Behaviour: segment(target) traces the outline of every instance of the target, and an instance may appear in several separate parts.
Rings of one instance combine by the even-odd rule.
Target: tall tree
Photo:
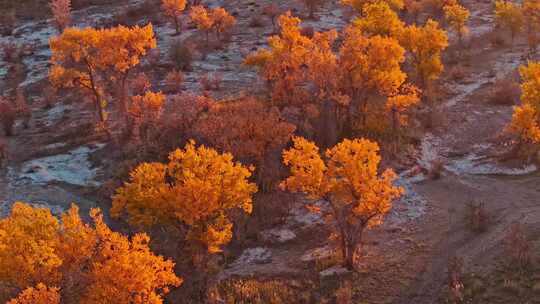
[[[540,143],[540,72],[540,62],[530,62],[526,65],[520,67],[520,73],[522,81],[521,88],[521,99],[522,105],[515,107],[511,122],[507,127],[508,131],[517,137],[519,145],[524,144],[531,144],[536,145]]]
[[[174,227],[187,227],[186,236],[195,246],[205,247],[209,253],[221,252],[221,246],[228,243],[232,236],[231,212],[242,210],[246,213],[251,213],[252,207],[252,195],[257,191],[257,187],[248,181],[252,170],[234,162],[233,157],[230,153],[221,154],[213,149],[202,146],[196,147],[192,140],[184,149],[178,149],[170,153],[168,163],[143,163],[132,171],[129,180],[123,187],[119,188],[113,198],[112,217],[119,217],[127,213],[129,223],[133,225],[153,226],[157,224],[170,225]]]
[[[180,19],[181,16],[186,7],[186,0],[162,0],[161,6],[163,11],[166,16],[172,19],[175,25],[175,30],[177,34],[181,33],[182,26],[182,22]]]
[[[511,35],[512,43],[513,44],[515,37],[518,33],[522,31],[524,23],[524,18],[523,13],[519,5],[509,1],[497,0],[495,3],[495,19],[496,25],[509,30]]]
[[[438,79],[444,68],[441,58],[442,51],[448,47],[448,39],[447,34],[444,30],[440,29],[438,23],[430,19],[423,27],[412,25],[405,28],[400,37],[400,43],[409,53],[419,86],[428,91],[433,80]]]
[[[148,50],[157,47],[153,31],[153,26],[150,24],[144,27],[137,26],[130,28],[122,26],[106,29],[87,28],[83,29],[73,28],[66,29],[61,35],[50,40],[52,54],[49,78],[55,87],[71,87],[81,89],[92,94],[96,112],[101,122],[105,122],[107,118],[105,109],[107,105],[105,95],[118,96],[119,109],[126,116],[128,108],[126,92],[128,79],[133,68],[139,64],[141,57],[147,54]],[[105,92],[110,87],[117,89],[120,93],[114,92]]]
[[[354,255],[366,229],[382,224],[384,215],[391,209],[392,201],[402,196],[403,189],[392,185],[396,175],[392,170],[388,169],[381,175],[377,174],[380,161],[378,144],[365,139],[346,140],[325,152],[325,159],[321,158],[318,147],[313,143],[301,138],[293,138],[294,146],[290,149],[283,152],[283,160],[284,164],[291,167],[291,176],[282,182],[282,187],[290,191],[304,193],[313,199],[324,199],[330,203],[329,215],[340,237],[342,254],[344,266],[350,269],[354,269]]]
[[[470,12],[464,7],[456,3],[456,4],[445,6],[444,9],[445,17],[451,29],[455,32],[458,37],[459,43],[461,47],[463,44],[463,37],[468,33],[468,29],[466,25],[470,15]]]

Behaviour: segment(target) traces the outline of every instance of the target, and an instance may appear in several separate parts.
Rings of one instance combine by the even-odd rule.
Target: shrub
[[[16,110],[17,114],[22,120],[23,128],[27,129],[29,127],[29,123],[31,118],[31,111],[27,103],[26,97],[24,96],[24,92],[22,88],[17,88],[16,93]]]
[[[15,11],[13,10],[10,10],[6,11],[0,15],[0,19],[3,20],[2,24],[0,26],[0,35],[10,36],[12,33],[15,27],[16,22]]]
[[[440,159],[435,159],[431,161],[429,170],[428,174],[428,178],[433,180],[437,180],[438,179],[442,176],[442,172],[444,171],[444,162]]]
[[[194,48],[193,44],[189,42],[185,41],[175,41],[171,46],[169,52],[170,57],[177,69],[184,70],[184,71],[191,70],[191,65],[193,60]]]
[[[467,204],[468,212],[469,224],[472,231],[481,233],[486,231],[489,223],[489,216],[487,211],[483,202],[478,202],[472,201]]]
[[[510,79],[499,79],[495,81],[491,95],[490,101],[495,104],[500,105],[515,105],[519,101],[520,93],[520,87],[518,83]]]
[[[306,37],[311,38],[309,39],[313,38],[315,32],[313,27],[311,26],[306,26],[301,29],[301,34]]]
[[[506,235],[504,240],[506,251],[506,255],[508,259],[509,266],[513,269],[524,270],[530,265],[531,261],[531,247],[526,235],[522,224],[518,222],[511,224],[510,229]]]
[[[275,4],[269,4],[263,8],[263,13],[270,18],[270,20],[272,24],[274,31],[276,28],[276,21],[277,17],[280,13],[279,7]]]
[[[337,289],[335,294],[336,298],[336,304],[352,304],[352,291],[350,283],[346,283],[338,289]]]
[[[264,22],[261,17],[260,15],[254,15],[250,18],[249,25],[251,27],[257,28],[264,27]]]
[[[7,62],[16,63],[21,61],[23,54],[22,47],[16,43],[14,42],[5,42],[1,44],[0,43],[0,48],[1,48],[4,55],[4,60]]]
[[[180,91],[182,87],[184,80],[184,75],[181,71],[177,70],[173,70],[169,72],[168,72],[165,79],[165,83],[169,92],[173,92],[176,93]]]
[[[43,98],[42,98],[44,105],[46,109],[52,108],[52,107],[56,102],[57,98],[58,98],[56,89],[55,88],[51,86],[47,86],[43,91]]]
[[[15,122],[16,114],[15,108],[13,106],[10,102],[0,97],[0,123],[1,121],[3,127],[4,133],[7,136],[12,136],[13,134],[13,127]]]
[[[149,78],[144,72],[139,74],[132,80],[130,85],[133,95],[142,95],[151,88],[151,83]]]
[[[52,0],[50,5],[54,18],[58,31],[61,32],[71,23],[71,0]]]
[[[221,73],[213,72],[215,73],[207,73],[202,76],[201,75],[200,82],[201,88],[205,91],[218,90],[220,89],[220,85],[223,78]]]

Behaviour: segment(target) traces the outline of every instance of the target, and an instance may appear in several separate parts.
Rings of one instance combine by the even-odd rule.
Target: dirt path
[[[540,175],[527,172],[534,171],[534,167],[507,168],[497,163],[490,157],[503,147],[496,144],[498,136],[510,119],[512,111],[511,105],[490,105],[489,100],[498,78],[503,78],[515,73],[519,65],[525,63],[526,45],[520,40],[515,47],[492,48],[485,34],[492,24],[492,15],[487,4],[464,1],[472,12],[471,25],[483,31],[473,38],[472,44],[480,47],[471,50],[470,64],[468,68],[469,75],[457,83],[449,82],[448,87],[455,89],[452,96],[443,106],[446,124],[425,139],[426,148],[446,162],[446,172],[440,180],[423,182],[415,187],[427,200],[431,212],[423,219],[416,237],[426,242],[432,250],[425,262],[426,270],[419,274],[412,288],[393,303],[400,304],[437,304],[447,278],[448,261],[455,256],[463,258],[468,272],[486,272],[493,266],[493,260],[502,253],[502,240],[511,224],[518,221],[528,225],[532,229],[540,228]],[[485,203],[490,220],[486,233],[474,233],[468,228],[466,203],[473,201]]]

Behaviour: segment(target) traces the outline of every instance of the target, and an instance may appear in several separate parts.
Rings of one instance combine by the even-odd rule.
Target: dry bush
[[[131,80],[130,85],[132,92],[133,95],[142,95],[151,88],[151,82],[148,76],[143,72],[139,73],[136,77]]]
[[[270,303],[274,304],[297,303],[303,303],[310,302],[303,299],[302,294],[297,287],[290,286],[284,282],[279,280],[273,280],[261,281],[254,279],[234,279],[222,282],[217,287],[221,304],[222,303],[249,304],[263,304]]]
[[[448,268],[447,272],[448,276],[448,287],[450,291],[450,295],[451,303],[462,303],[464,299],[464,262],[462,258],[456,256],[450,259],[448,263]]]
[[[5,42],[1,44],[0,43],[0,47],[3,53],[4,59],[7,62],[13,63],[17,63],[21,61],[22,59],[23,54],[23,50],[21,46],[14,42]]]
[[[498,48],[503,47],[507,44],[506,40],[504,36],[501,32],[500,30],[494,29],[492,33],[491,32],[489,37],[491,43],[494,48]]]
[[[49,85],[43,91],[43,95],[42,99],[45,107],[47,109],[51,109],[56,102],[58,97],[57,92],[57,91],[54,87]]]
[[[165,78],[165,83],[167,87],[167,91],[169,92],[178,93],[182,88],[183,83],[185,79],[184,73],[182,71],[178,70],[173,70],[169,72],[168,72]]]
[[[336,290],[335,294],[336,300],[336,304],[352,304],[352,289],[349,281],[342,286],[340,288]]]
[[[19,87],[16,91],[16,108],[17,116],[21,118],[22,122],[23,128],[27,129],[29,127],[29,123],[31,118],[31,111],[27,103],[27,100],[24,94],[24,93],[23,89]]]
[[[506,256],[508,260],[508,265],[511,269],[524,270],[529,266],[532,260],[531,255],[531,245],[527,238],[525,234],[524,228],[522,224],[518,222],[511,224],[510,229],[506,235],[504,240],[506,252]]]
[[[315,31],[313,27],[311,26],[304,26],[306,27],[302,27],[301,32],[302,35],[309,38],[313,38]]]
[[[4,134],[7,136],[12,136],[13,134],[13,129],[16,117],[16,111],[13,105],[9,101],[5,99],[0,97],[0,123],[2,123],[3,131],[4,129]]]
[[[56,25],[59,32],[62,32],[65,28],[69,26],[71,22],[71,0],[52,0],[50,5]]]
[[[435,159],[431,161],[429,170],[428,174],[428,178],[432,180],[436,180],[440,178],[442,175],[443,170],[444,172],[444,161],[441,159]]]
[[[520,93],[521,93],[519,84],[511,79],[503,78],[504,79],[499,79],[495,81],[491,95],[490,102],[494,104],[501,105],[514,105],[518,103],[520,97]]]
[[[202,89],[205,91],[219,90],[220,88],[221,82],[223,78],[222,74],[217,72],[213,72],[215,73],[207,73],[202,75],[199,81]]]
[[[276,25],[276,22],[277,16],[281,15],[280,14],[280,10],[279,7],[275,4],[269,4],[263,8],[263,13],[270,18],[270,20],[274,30],[275,31],[277,23]]]
[[[8,160],[8,145],[5,139],[4,138],[0,138],[0,169]]]
[[[265,27],[264,26],[264,22],[261,16],[261,15],[256,14],[252,16],[249,21],[249,26],[255,28]]]
[[[160,61],[160,59],[161,53],[159,48],[156,48],[149,51],[146,57],[146,61],[149,66],[150,64],[150,67],[154,67],[158,65]]]
[[[449,78],[452,80],[457,82],[465,78],[466,74],[466,72],[462,65],[457,65],[450,68],[448,74],[449,72]]]
[[[483,202],[469,201],[471,202],[467,203],[469,226],[472,231],[480,233],[484,232],[487,230],[489,223],[489,215],[487,211]]]
[[[15,11],[13,10],[6,10],[2,13],[0,13],[0,20],[2,20],[2,22],[0,22],[0,36],[8,36],[12,35],[13,31],[15,28],[16,21]]]
[[[172,44],[169,50],[169,54],[170,58],[173,62],[176,67],[177,68],[184,71],[188,71],[191,70],[191,66],[194,58],[194,51],[195,47],[191,42],[178,40]]]

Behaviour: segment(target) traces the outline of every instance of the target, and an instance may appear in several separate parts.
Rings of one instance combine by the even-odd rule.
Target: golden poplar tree
[[[424,89],[428,89],[432,81],[438,79],[444,68],[441,59],[441,52],[448,47],[448,39],[447,34],[444,30],[440,29],[438,23],[430,19],[425,25],[421,27],[415,25],[407,26],[400,36],[400,44],[407,50],[410,55],[415,72],[418,84]]]
[[[353,8],[357,11],[363,14],[363,10],[366,5],[371,4],[383,2],[387,4],[388,4],[388,6],[395,10],[401,10],[404,6],[404,1],[402,0],[340,0],[343,5],[349,6]]]
[[[512,43],[513,44],[515,37],[518,33],[522,31],[524,23],[524,18],[523,13],[519,5],[509,1],[501,0],[497,0],[495,3],[495,19],[496,25],[509,30],[511,35]]]
[[[295,145],[290,149],[283,152],[283,163],[291,168],[291,176],[282,182],[281,187],[290,191],[305,193],[310,199],[324,199],[330,203],[328,214],[340,237],[343,265],[350,269],[354,269],[354,256],[365,230],[381,224],[384,216],[392,208],[392,202],[403,194],[403,189],[392,184],[397,175],[389,168],[379,175],[378,170],[381,159],[378,144],[365,139],[345,140],[334,147],[326,151],[324,160],[320,155],[318,147],[305,139],[297,137],[293,139]]]
[[[526,65],[520,67],[520,73],[522,81],[521,88],[521,99],[522,105],[515,107],[511,122],[507,127],[508,131],[516,136],[520,144],[524,143],[535,144],[540,143],[540,119],[539,115],[540,105],[540,62],[530,62]]]
[[[220,252],[221,246],[230,242],[232,235],[232,224],[229,212],[240,210],[248,214],[252,211],[252,196],[257,190],[256,185],[248,181],[253,168],[247,168],[238,163],[233,162],[233,156],[229,153],[220,154],[213,149],[202,146],[196,147],[193,140],[182,149],[178,149],[170,153],[168,163],[144,163],[140,165],[131,172],[129,181],[117,191],[113,198],[112,217],[119,217],[126,213],[130,224],[149,226],[158,224],[189,227],[186,237],[196,245],[202,245],[211,253]]]
[[[540,34],[540,1],[534,0],[524,0],[522,9],[527,33],[527,39],[529,46],[530,51],[532,52],[536,51],[538,44],[540,41],[539,32]]]
[[[96,112],[101,122],[105,122],[107,118],[105,109],[107,105],[105,95],[118,96],[119,109],[127,115],[128,106],[126,92],[128,78],[133,68],[139,64],[141,57],[147,54],[148,50],[157,47],[151,23],[144,27],[137,26],[130,28],[122,26],[108,29],[79,28],[68,28],[59,36],[50,39],[50,45],[52,56],[51,60],[52,64],[49,75],[50,80],[55,87],[78,88],[92,95]],[[108,87],[115,87],[120,92],[106,92]]]
[[[363,16],[354,20],[353,24],[358,27],[367,35],[377,35],[398,38],[405,25],[400,19],[396,12],[390,8],[390,6],[385,2],[376,2],[374,3],[366,4],[363,8]]]
[[[470,12],[464,7],[456,3],[456,4],[445,6],[444,9],[445,17],[451,29],[458,35],[459,42],[461,46],[463,42],[463,37],[468,33],[468,29],[466,24],[470,16]]]
[[[388,96],[394,93],[405,81],[406,75],[401,69],[400,65],[405,59],[405,51],[394,38],[377,36],[369,37],[365,36],[357,26],[350,26],[345,30],[343,43],[340,49],[338,62],[339,70],[339,82],[343,92],[351,99],[348,108],[349,122],[359,128],[365,127],[370,104],[374,102],[376,96]]]
[[[161,6],[163,11],[165,15],[173,20],[175,27],[176,34],[179,34],[181,32],[182,24],[180,18],[182,14],[186,7],[186,0],[162,0]]]
[[[268,39],[269,49],[261,49],[250,55],[245,59],[244,64],[252,66],[258,67],[261,75],[266,80],[271,92],[272,101],[276,104],[285,103],[303,103],[306,99],[306,91],[299,85],[305,78],[305,72],[303,68],[309,55],[312,44],[311,39],[301,34],[300,25],[301,19],[291,16],[290,11],[278,17],[278,23],[280,30],[279,35],[272,36]]]

